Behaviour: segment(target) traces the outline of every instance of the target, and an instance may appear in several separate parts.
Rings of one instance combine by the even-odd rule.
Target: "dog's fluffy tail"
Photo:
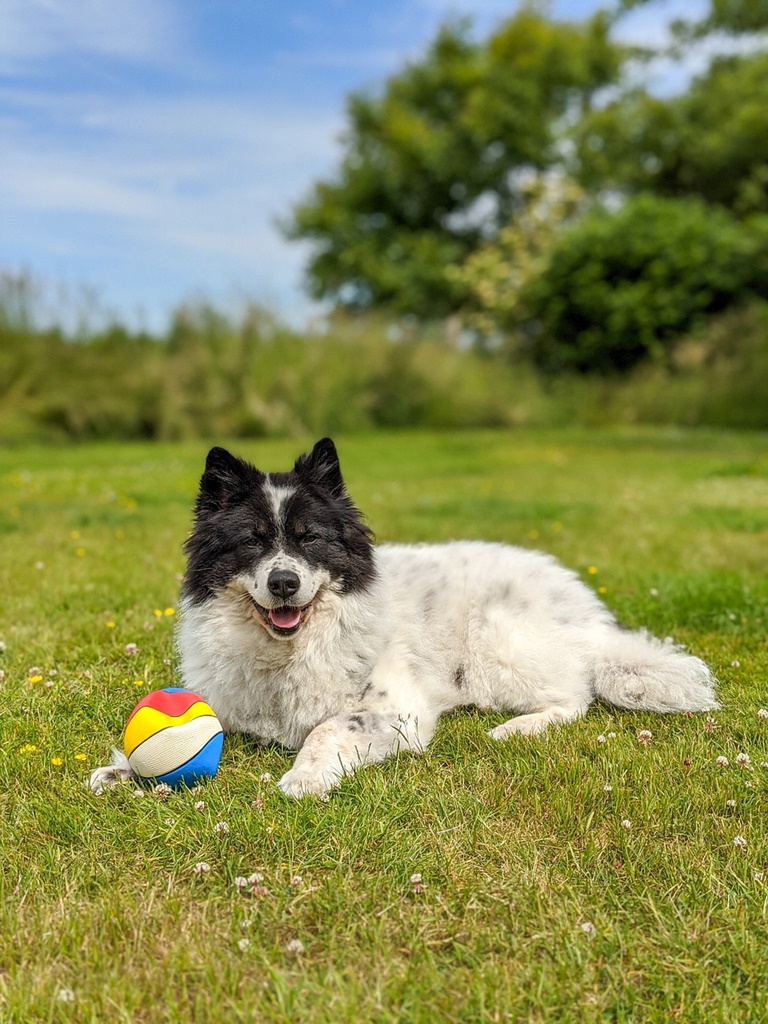
[[[707,711],[720,707],[715,694],[716,682],[707,665],[701,660],[683,651],[669,639],[661,641],[644,632],[628,632],[613,628],[600,650],[594,666],[593,687],[596,696],[622,708],[660,712]]]

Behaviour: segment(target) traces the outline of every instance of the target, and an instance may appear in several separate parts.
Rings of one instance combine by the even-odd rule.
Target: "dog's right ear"
[[[322,487],[335,497],[344,496],[346,492],[335,445],[331,438],[326,437],[317,442],[310,453],[301,455],[295,464],[294,470],[309,480]]]
[[[218,504],[223,503],[228,497],[238,493],[243,489],[247,482],[257,471],[245,461],[234,456],[222,447],[213,447],[206,457],[205,469],[200,482],[200,501]]]

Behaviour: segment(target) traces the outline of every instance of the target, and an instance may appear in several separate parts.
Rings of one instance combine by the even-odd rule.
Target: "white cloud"
[[[99,54],[107,57],[146,61],[165,59],[175,50],[180,28],[173,6],[166,0],[134,0],[119,2],[115,0],[4,0],[0,6],[0,71],[11,73],[27,69],[46,58],[77,53]]]

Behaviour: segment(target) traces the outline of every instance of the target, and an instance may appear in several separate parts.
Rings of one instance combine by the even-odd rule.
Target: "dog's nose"
[[[267,581],[267,585],[270,592],[275,596],[286,600],[296,594],[300,587],[301,581],[297,573],[291,570],[273,570],[269,575]]]

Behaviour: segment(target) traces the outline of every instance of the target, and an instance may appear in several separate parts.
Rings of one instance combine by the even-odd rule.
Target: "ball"
[[[191,786],[216,774],[223,746],[223,729],[212,708],[198,694],[183,688],[168,687],[148,694],[135,706],[127,721],[124,733],[124,750],[131,767],[139,778],[157,783],[166,783],[172,787]]]

